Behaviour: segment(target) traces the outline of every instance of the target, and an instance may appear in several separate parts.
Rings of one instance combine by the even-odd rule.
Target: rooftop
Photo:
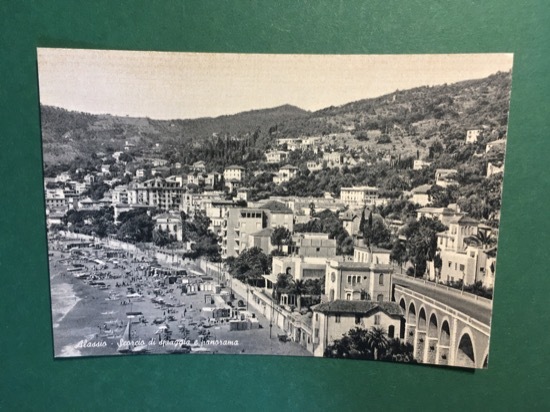
[[[334,300],[336,301],[326,302],[313,307],[313,311],[328,314],[371,314],[377,311],[382,311],[391,316],[402,316],[403,312],[401,308],[397,303],[393,302],[361,301],[347,300]]]

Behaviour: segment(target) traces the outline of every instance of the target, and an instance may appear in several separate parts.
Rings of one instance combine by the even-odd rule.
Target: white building
[[[421,205],[419,206],[424,206],[428,205],[431,201],[430,191],[433,186],[426,184],[425,185],[421,185],[415,188],[411,191],[412,195],[411,202],[414,203]]]
[[[232,181],[236,181],[241,182],[244,178],[245,170],[243,167],[236,165],[235,165],[225,168],[223,175],[226,182]]]
[[[272,164],[277,164],[286,161],[287,157],[287,152],[278,150],[273,150],[275,151],[270,151],[266,152],[266,159],[267,163]]]
[[[183,239],[182,223],[181,216],[175,213],[165,213],[154,217],[155,225],[155,230],[161,230],[167,233],[169,237],[171,237],[178,241],[182,241]]]
[[[430,162],[423,160],[418,159],[413,161],[413,170],[421,170],[430,166],[431,164]]]
[[[481,133],[481,130],[479,129],[471,129],[467,131],[466,138],[466,143],[476,143]]]
[[[361,208],[367,205],[375,205],[378,198],[378,188],[374,187],[364,186],[359,186],[355,187],[342,187],[340,193],[340,198],[341,202],[347,205],[351,208]]]
[[[394,302],[360,301],[334,300],[336,301],[325,302],[313,307],[312,327],[313,333],[314,355],[319,357],[323,356],[328,346],[354,328],[369,329],[376,327],[382,328],[390,339],[399,337],[400,329],[403,316],[403,312],[399,305]]]
[[[501,147],[505,147],[506,143],[506,139],[500,139],[487,143],[486,148],[486,153],[496,148]]]
[[[280,168],[278,173],[274,178],[274,180],[273,180],[275,184],[279,184],[290,181],[290,180],[295,178],[297,176],[298,172],[298,168],[294,166],[290,165],[283,166],[285,167]]]

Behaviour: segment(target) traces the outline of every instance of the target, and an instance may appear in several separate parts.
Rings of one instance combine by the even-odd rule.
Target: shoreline
[[[304,356],[314,356],[303,347],[290,342],[282,343],[277,340],[277,333],[283,333],[275,326],[271,337],[269,330],[269,323],[259,312],[254,315],[258,320],[259,328],[246,330],[232,330],[228,319],[212,319],[208,308],[212,307],[209,298],[214,292],[197,288],[193,292],[183,293],[182,284],[169,284],[164,276],[155,276],[140,268],[144,263],[130,257],[121,258],[119,263],[109,263],[100,272],[109,274],[100,279],[105,289],[90,285],[67,270],[69,266],[68,254],[56,251],[50,258],[52,308],[55,300],[57,305],[68,310],[57,322],[52,309],[54,350],[54,357],[59,358],[90,356],[110,356],[136,353],[122,353],[121,340],[134,342],[136,346],[142,346],[143,353],[164,354],[173,353],[174,340],[190,345],[192,353],[246,354]],[[59,304],[58,299],[64,296],[55,294],[56,288],[62,288],[64,283],[72,289],[73,295],[66,294],[76,302],[71,305]],[[199,279],[203,276],[209,278],[197,267],[196,262],[190,262],[181,267],[190,273],[190,278]],[[84,263],[83,271],[90,274],[100,273],[87,259],[74,259]],[[104,252],[90,249],[90,256]],[[163,302],[159,303],[155,297],[161,297]]]

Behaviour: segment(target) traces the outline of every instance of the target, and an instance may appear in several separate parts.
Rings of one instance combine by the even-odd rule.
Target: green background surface
[[[548,257],[550,226],[547,209],[550,198],[548,173],[550,98],[550,2],[523,0],[449,1],[445,0],[359,1],[79,1],[0,1],[0,174],[2,178],[0,225],[0,410],[8,410],[220,410],[510,410],[550,410],[549,359],[550,334]],[[146,356],[53,360],[42,177],[36,61],[36,46],[146,50],[275,53],[430,53],[515,52],[495,304],[489,370],[474,372],[447,368],[368,362],[259,356]]]

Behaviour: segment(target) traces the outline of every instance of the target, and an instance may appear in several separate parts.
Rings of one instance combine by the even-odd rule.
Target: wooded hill
[[[486,78],[432,87],[427,86],[396,92],[380,97],[362,100],[336,107],[331,107],[315,112],[310,112],[288,105],[267,109],[244,112],[234,115],[187,120],[160,120],[80,113],[47,106],[41,106],[42,133],[45,164],[70,164],[78,158],[89,158],[92,154],[109,153],[123,149],[126,142],[131,143],[135,155],[153,155],[185,163],[201,160],[220,166],[231,163],[243,164],[262,159],[266,149],[272,147],[276,138],[332,135],[334,146],[346,149],[361,146],[367,150],[382,149],[387,152],[416,154],[416,149],[425,156],[429,146],[438,140],[445,146],[454,140],[464,139],[467,129],[484,126],[497,132],[494,138],[505,136],[511,83],[511,72],[500,72]]]

